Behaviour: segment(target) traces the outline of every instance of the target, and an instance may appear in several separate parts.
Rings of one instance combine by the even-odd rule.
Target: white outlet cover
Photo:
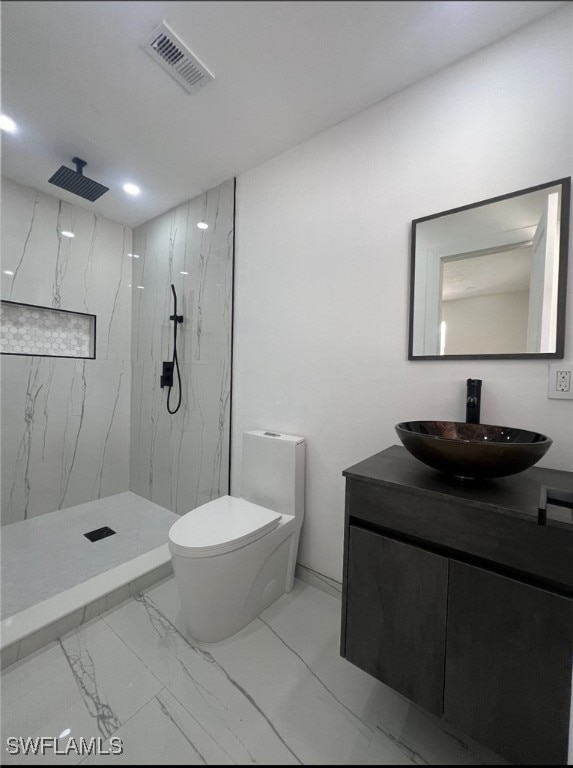
[[[573,399],[573,363],[563,361],[549,365],[548,382],[548,392],[547,397],[550,399]],[[569,391],[557,391],[557,377],[559,371],[569,372],[569,383],[570,381]]]
[[[569,391],[571,382],[571,371],[557,371],[557,391]]]

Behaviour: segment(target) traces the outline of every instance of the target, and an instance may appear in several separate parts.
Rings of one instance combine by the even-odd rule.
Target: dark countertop
[[[447,475],[427,466],[415,458],[402,446],[394,445],[343,471],[345,477],[383,486],[397,488],[404,487],[426,496],[436,497],[445,496],[465,501],[468,507],[479,508],[538,524],[538,507],[541,487],[546,486],[566,491],[573,491],[573,472],[537,467],[507,477],[484,480],[466,480]],[[546,527],[554,527],[573,532],[572,510],[548,504]]]

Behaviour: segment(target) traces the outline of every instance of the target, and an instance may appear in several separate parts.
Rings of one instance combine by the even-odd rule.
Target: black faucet
[[[479,424],[480,420],[481,392],[482,380],[478,379],[473,379],[467,378],[467,385],[466,410],[466,423]]]

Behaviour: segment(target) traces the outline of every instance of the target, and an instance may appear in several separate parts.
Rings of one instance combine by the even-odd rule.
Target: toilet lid
[[[170,547],[172,552],[189,557],[205,557],[232,551],[256,540],[277,527],[281,519],[281,514],[238,497],[224,496],[205,504],[187,513],[174,523],[169,532]]]

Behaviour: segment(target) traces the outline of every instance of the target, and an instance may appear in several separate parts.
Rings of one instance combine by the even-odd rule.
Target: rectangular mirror
[[[564,352],[566,284],[568,252],[568,237],[571,177],[413,220],[411,249],[409,359],[551,358],[562,359]]]

